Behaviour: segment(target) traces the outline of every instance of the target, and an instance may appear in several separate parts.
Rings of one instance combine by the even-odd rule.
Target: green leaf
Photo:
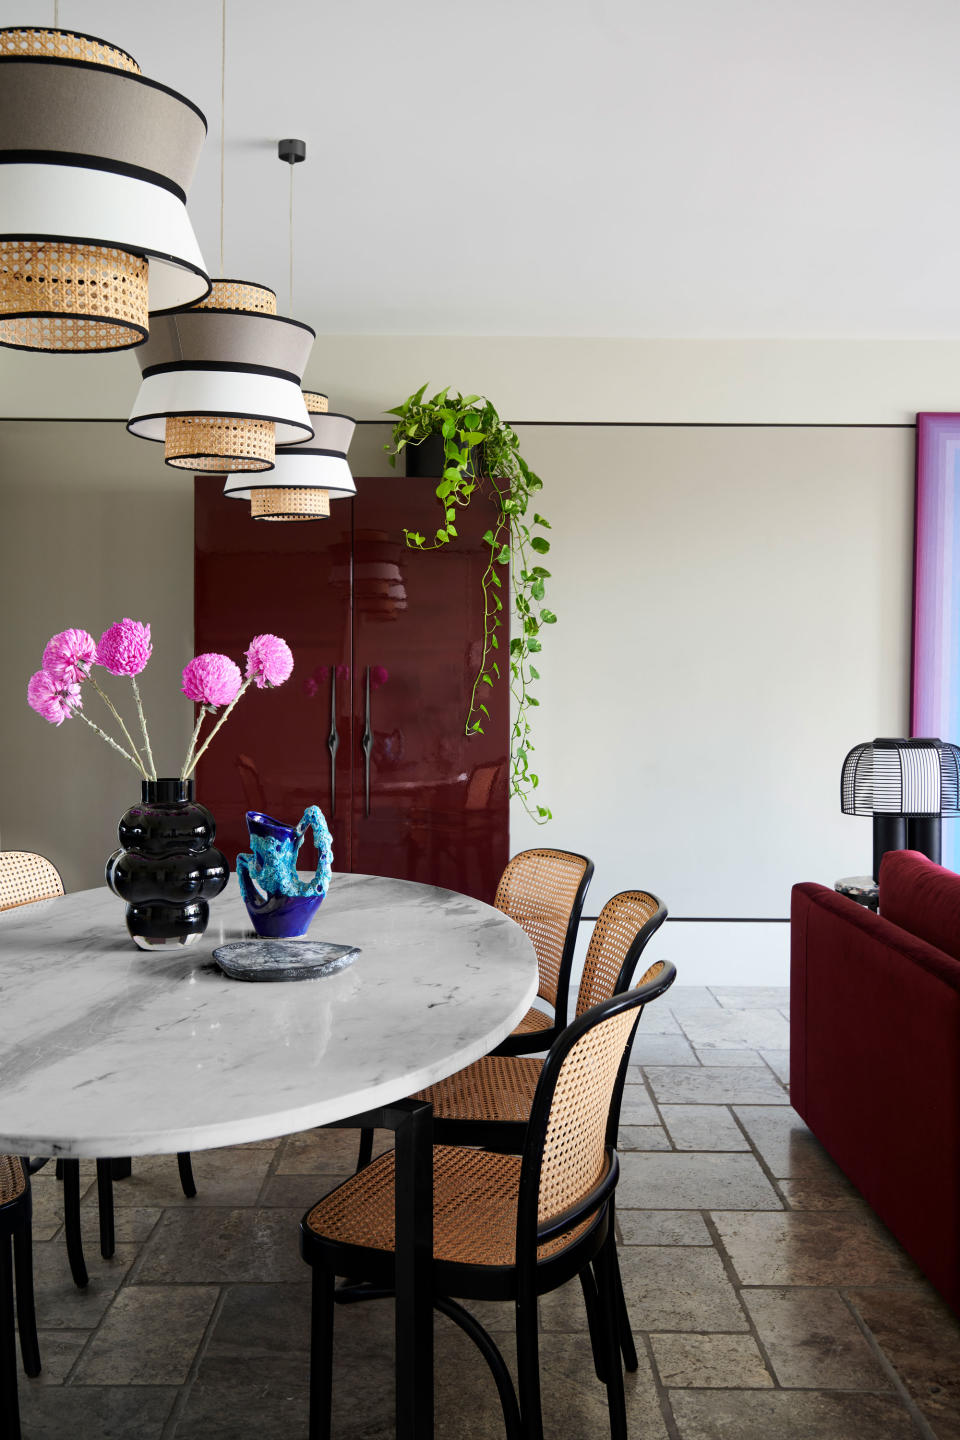
[[[496,675],[498,679],[501,678],[501,673],[498,664],[494,661],[492,664],[492,668]],[[496,646],[496,641],[495,637],[491,637],[493,640],[495,648]]]
[[[488,529],[484,534],[482,538],[483,542],[487,543],[488,545],[493,546],[496,542],[492,531]]]
[[[446,468],[443,473],[444,480],[452,481],[455,486],[461,481],[461,473],[459,468],[455,466]]]
[[[534,536],[530,542],[533,549],[541,554],[547,553],[550,549],[550,542],[544,538],[539,536]]]
[[[542,623],[548,624],[552,624],[556,623],[557,617],[555,613],[548,609],[545,608],[540,611],[540,619]]]
[[[485,673],[481,677],[481,682],[493,687],[493,682],[489,675]]]
[[[457,538],[457,531],[454,525],[448,521],[446,528],[449,537],[453,538]]]
[[[499,641],[495,634],[490,634],[490,644],[492,649],[499,649]],[[499,671],[495,663],[494,663],[493,667],[499,678]]]
[[[550,522],[536,512],[534,514],[534,523],[546,528],[552,528]]]
[[[527,637],[527,648],[532,654],[542,650],[542,642],[534,636]]]
[[[542,600],[545,592],[545,588],[542,580],[538,579],[533,582],[531,589],[531,594],[534,599],[538,601]]]
[[[489,717],[489,712],[485,704],[480,703],[478,708],[485,714]]]
[[[475,404],[480,398],[478,395],[472,394],[461,398],[461,403],[464,407]]]
[[[441,429],[441,433],[445,439],[450,439],[456,434],[456,426],[453,419],[448,419],[443,422]]]
[[[523,640],[518,637],[516,637],[510,640],[510,652],[511,656],[520,654],[523,648]]]
[[[525,698],[527,704],[531,706],[539,706],[539,700],[533,696],[528,693]]]
[[[491,571],[490,576],[491,583],[497,588],[501,588],[501,582],[495,571]]]
[[[448,538],[447,533],[442,527],[436,531],[436,541],[441,544],[446,543]]]
[[[536,668],[531,664],[529,668],[530,675],[532,679],[536,680],[540,680],[540,674]]]
[[[541,579],[551,578],[551,573],[542,566],[535,566],[531,573],[533,577]]]

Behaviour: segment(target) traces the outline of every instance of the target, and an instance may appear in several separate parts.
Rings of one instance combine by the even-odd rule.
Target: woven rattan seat
[[[0,1155],[0,1205],[5,1205],[17,1199],[26,1192],[27,1180],[23,1165],[19,1157],[7,1155]]]
[[[512,1033],[516,1035],[530,1034],[536,1032],[550,1030],[554,1025],[554,1019],[535,1007],[530,1009],[516,1027]]]
[[[516,1221],[521,1162],[518,1156],[502,1155],[465,1147],[434,1146],[434,1258],[442,1262],[482,1266],[513,1266],[516,1259]],[[395,1201],[394,1152],[386,1152],[331,1193],[308,1214],[304,1223],[314,1232],[340,1244],[365,1247],[388,1253],[394,1249]],[[538,1246],[538,1260],[554,1256],[574,1242],[589,1225],[590,1219],[581,1222],[574,1230]]]
[[[42,856],[31,852],[9,851],[0,851],[0,911],[50,898],[62,896],[64,892],[60,875],[51,862]]]

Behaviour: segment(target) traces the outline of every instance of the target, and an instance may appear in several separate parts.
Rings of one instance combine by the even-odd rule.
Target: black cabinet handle
[[[374,738],[371,723],[371,707],[370,666],[367,666],[365,684],[365,727],[361,739],[361,743],[365,759],[365,816],[369,817],[371,812],[370,799],[370,772],[371,756]]]
[[[336,757],[339,746],[339,738],[336,721],[336,665],[331,670],[330,723],[330,728],[327,739],[327,745],[330,755],[330,808],[331,818],[336,814]]]

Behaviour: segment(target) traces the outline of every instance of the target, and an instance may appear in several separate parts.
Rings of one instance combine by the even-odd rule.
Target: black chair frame
[[[573,1021],[550,1050],[540,1075],[523,1146],[517,1208],[517,1245],[514,1265],[491,1267],[434,1259],[432,1266],[433,1304],[475,1340],[496,1382],[508,1440],[543,1440],[539,1369],[538,1299],[579,1274],[585,1295],[596,1372],[607,1388],[612,1440],[626,1440],[626,1417],[618,1334],[620,1319],[617,1289],[613,1199],[619,1172],[617,1155],[609,1140],[611,1120],[607,1118],[606,1170],[594,1189],[562,1214],[541,1225],[538,1218],[541,1168],[551,1104],[561,1067],[572,1047],[595,1025],[627,1010],[637,1010],[614,1084],[611,1111],[618,1112],[632,1041],[644,1004],[662,994],[674,981],[676,970],[668,962],[653,982],[600,1003]],[[307,1223],[309,1211],[300,1226],[301,1256],[313,1268],[309,1440],[331,1440],[333,1305],[380,1298],[393,1294],[395,1253],[332,1241],[316,1234]],[[494,1339],[453,1297],[469,1300],[514,1300],[517,1326],[518,1394]],[[556,1256],[539,1259],[539,1245],[589,1220],[585,1232]],[[350,1276],[349,1286],[336,1290],[336,1276]]]
[[[20,1440],[21,1432],[19,1413],[14,1312],[14,1284],[16,1288],[16,1321],[23,1369],[29,1377],[40,1375],[41,1364],[37,1334],[32,1263],[32,1199],[27,1161],[23,1160],[26,1184],[22,1194],[0,1207],[0,1433],[4,1440]]]

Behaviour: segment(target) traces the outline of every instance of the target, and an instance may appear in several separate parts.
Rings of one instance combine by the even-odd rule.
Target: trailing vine
[[[535,797],[541,780],[532,767],[533,740],[530,713],[539,703],[530,686],[541,677],[532,658],[541,651],[541,627],[555,623],[557,617],[543,602],[550,571],[538,561],[550,551],[550,541],[535,530],[551,528],[549,522],[530,505],[543,483],[521,456],[517,434],[484,396],[449,394],[449,386],[425,401],[426,384],[388,413],[397,417],[389,450],[393,466],[404,449],[439,434],[444,444],[444,468],[436,493],[444,518],[431,539],[417,531],[403,530],[409,548],[426,551],[439,549],[457,539],[457,511],[468,506],[478,486],[495,506],[495,520],[482,538],[490,551],[482,579],[484,607],[481,658],[471,691],[465,723],[465,734],[481,734],[489,711],[485,701],[486,690],[503,681],[501,636],[504,620],[503,576],[511,588],[517,627],[505,659],[514,709],[511,736],[511,796],[517,796],[537,824],[551,819],[551,811]]]

